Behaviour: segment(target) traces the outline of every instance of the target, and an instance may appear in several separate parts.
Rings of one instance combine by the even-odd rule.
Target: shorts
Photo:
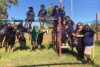
[[[68,43],[68,39],[62,39],[61,42],[64,43]]]
[[[32,42],[36,42],[37,40],[38,39],[32,38]]]
[[[34,20],[34,18],[32,17],[28,17],[25,19],[29,22],[33,22]]]
[[[46,18],[44,17],[39,17],[39,22],[46,22]]]
[[[84,54],[86,54],[91,55],[93,46],[86,46],[85,49]]]

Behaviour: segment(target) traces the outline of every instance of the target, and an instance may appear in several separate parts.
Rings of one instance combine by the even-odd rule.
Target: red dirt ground
[[[47,42],[51,41],[52,37],[51,39],[51,34],[44,34],[44,36],[43,41]],[[27,34],[24,36],[28,39],[29,39],[29,35]],[[98,40],[100,40],[100,33],[98,36]],[[96,35],[95,33],[94,39],[96,40]]]
[[[51,34],[44,34],[44,36],[43,41],[47,42],[51,41]],[[25,34],[25,38],[28,39],[29,39],[29,34]]]

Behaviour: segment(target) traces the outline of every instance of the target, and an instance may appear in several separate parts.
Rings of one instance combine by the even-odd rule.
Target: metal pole
[[[62,52],[61,49],[61,43],[62,45],[61,40],[61,18],[60,16],[58,21],[59,23],[59,56],[61,57]]]
[[[98,20],[99,18],[98,19],[98,15],[99,17],[98,12],[96,12],[96,40],[98,43]]]
[[[73,0],[70,0],[70,4],[71,10],[71,20],[73,17]]]
[[[60,0],[60,7],[62,7],[62,0]]]

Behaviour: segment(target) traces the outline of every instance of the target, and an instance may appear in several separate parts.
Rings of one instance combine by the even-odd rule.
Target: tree
[[[97,30],[96,29],[96,22],[94,21],[91,25],[93,29]],[[98,32],[100,32],[100,21],[98,24]]]
[[[48,7],[47,12],[47,19],[51,19],[51,17],[54,6],[53,7],[52,5]],[[46,24],[48,27],[51,21],[46,21]]]
[[[16,6],[18,5],[18,0],[0,0],[0,19],[5,18],[7,18],[8,17],[7,10],[9,8],[13,5],[17,5]]]

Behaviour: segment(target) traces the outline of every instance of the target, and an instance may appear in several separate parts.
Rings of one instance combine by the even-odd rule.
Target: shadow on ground
[[[50,67],[50,66],[54,66],[67,65],[71,66],[74,65],[72,66],[77,65],[88,66],[90,64],[86,64],[74,63],[53,63],[51,64],[41,64],[29,65],[17,66],[18,67],[39,67],[43,66],[41,67],[45,66]],[[100,67],[99,65],[90,65],[96,67]]]

